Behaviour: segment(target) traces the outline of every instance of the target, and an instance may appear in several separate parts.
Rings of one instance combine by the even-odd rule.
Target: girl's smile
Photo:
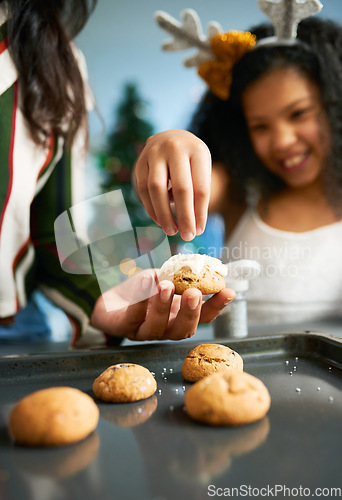
[[[267,74],[249,86],[245,91],[242,98],[243,106],[250,137],[255,153],[266,167],[284,180],[289,187],[304,187],[318,179],[322,171],[329,148],[329,129],[321,102],[319,90],[316,85],[307,78],[292,68],[279,68]]]

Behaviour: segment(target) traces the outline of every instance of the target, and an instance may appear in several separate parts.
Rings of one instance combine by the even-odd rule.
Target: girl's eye
[[[259,123],[261,124],[253,124],[249,126],[250,133],[251,132],[259,132],[266,131],[267,127],[265,124]]]
[[[294,112],[293,111],[292,115],[294,118],[302,116],[304,112],[303,110],[298,110]]]
[[[307,114],[310,110],[308,108],[305,108],[296,110],[292,113],[292,116],[295,120],[295,118],[299,118]]]

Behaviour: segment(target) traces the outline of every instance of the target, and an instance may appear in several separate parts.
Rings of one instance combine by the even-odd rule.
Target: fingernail
[[[145,276],[143,276],[141,280],[141,285],[142,289],[146,289],[150,288],[152,279],[151,276],[147,275]]]
[[[170,300],[172,291],[169,287],[165,286],[160,286],[160,288],[159,295],[162,302],[166,303]]]
[[[168,227],[163,228],[164,232],[168,235],[171,236],[175,235],[178,231],[178,229],[177,228],[168,226]]]
[[[232,298],[227,298],[224,303],[224,306],[228,305],[234,298],[235,297],[230,297]]]
[[[203,229],[202,227],[197,227],[196,230],[196,236],[198,236],[202,234],[204,230]]]
[[[191,232],[187,232],[183,234],[182,235],[182,239],[186,241],[192,241],[190,240],[194,239],[195,236],[196,235]]]
[[[201,300],[201,297],[189,297],[187,303],[188,301],[188,305],[191,310],[195,310],[200,304]]]

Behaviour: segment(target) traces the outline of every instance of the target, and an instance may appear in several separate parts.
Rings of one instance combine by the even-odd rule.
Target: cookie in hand
[[[226,286],[224,277],[227,275],[227,268],[219,259],[203,254],[177,254],[166,261],[162,266],[160,270],[160,281],[164,280],[168,280],[173,282],[175,286],[175,293],[180,295],[186,290],[190,288],[198,288],[204,295],[218,293]]]

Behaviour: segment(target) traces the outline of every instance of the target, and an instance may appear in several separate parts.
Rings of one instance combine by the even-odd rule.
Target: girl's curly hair
[[[267,170],[256,156],[251,145],[241,105],[241,95],[248,85],[263,75],[276,68],[294,68],[317,84],[320,90],[323,106],[327,115],[330,128],[332,149],[324,171],[327,194],[333,198],[341,197],[342,189],[342,27],[332,21],[319,18],[310,18],[299,23],[297,38],[303,42],[289,46],[283,45],[262,45],[246,54],[233,68],[233,80],[229,99],[224,101],[216,97],[209,91],[205,94],[190,123],[190,130],[202,139],[208,146],[211,151],[213,161],[224,163],[234,186],[234,192],[239,201],[246,200],[246,189],[251,180],[259,189],[265,197],[284,186],[283,181]],[[273,28],[268,25],[260,25],[250,30],[260,39],[273,35]]]
[[[76,133],[86,115],[83,81],[70,42],[82,29],[96,5],[97,0],[5,0],[0,2],[6,4],[8,13],[7,30],[9,49],[18,71],[18,81],[21,99],[21,107],[29,127],[32,138],[36,144],[44,145],[51,133],[62,136],[67,144],[71,144]]]

